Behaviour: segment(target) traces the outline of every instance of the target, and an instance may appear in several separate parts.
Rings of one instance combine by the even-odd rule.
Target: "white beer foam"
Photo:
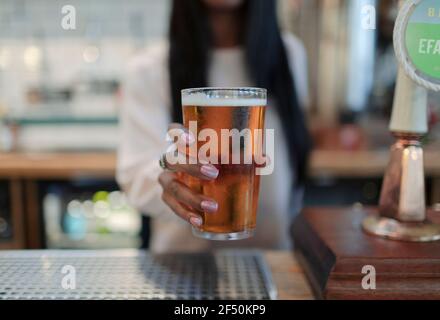
[[[196,93],[198,94],[193,94],[182,97],[182,106],[198,106],[221,107],[232,107],[241,106],[245,107],[258,106],[266,106],[267,102],[267,99],[248,98],[242,97],[244,98],[211,98],[202,93]]]

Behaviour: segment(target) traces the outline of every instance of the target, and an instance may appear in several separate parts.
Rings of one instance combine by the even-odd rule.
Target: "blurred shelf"
[[[378,177],[382,176],[389,160],[389,150],[377,151],[332,151],[316,150],[312,153],[310,167],[310,175],[313,177],[327,176],[348,177]],[[425,160],[425,172],[427,176],[431,176],[440,177],[440,152],[428,149],[424,152]]]
[[[15,177],[18,178],[39,178],[41,179],[50,178],[96,177],[113,179],[115,175],[116,157],[114,153],[111,152],[107,153],[0,153],[0,177],[7,178]]]
[[[0,242],[0,249],[25,248],[42,248],[41,231],[41,215],[38,204],[38,181],[45,180],[66,180],[74,178],[89,178],[106,179],[114,181],[116,165],[116,154],[112,152],[69,153],[65,152],[49,153],[0,153],[0,179],[9,180],[12,187],[15,207],[12,217],[15,230],[12,241]],[[388,151],[360,151],[352,152],[315,150],[311,156],[310,171],[312,179],[341,178],[380,178],[383,173],[388,162],[389,155]],[[440,202],[440,151],[429,149],[425,153],[425,165],[427,177],[433,178],[432,191],[432,204]],[[72,247],[71,243],[64,243],[61,245]]]
[[[82,116],[60,115],[56,115],[54,116],[34,116],[12,117],[8,117],[4,118],[4,123],[11,125],[26,126],[33,125],[31,126],[40,125],[116,125],[118,122],[118,118],[115,116],[101,117],[86,117]]]
[[[116,166],[116,155],[112,152],[90,152],[84,153],[0,153],[0,177],[43,178],[68,178],[85,176],[107,178],[114,178]],[[389,151],[330,151],[316,150],[311,154],[310,173],[312,178],[327,177],[381,177],[389,160]],[[427,176],[434,177],[440,177],[440,152],[428,149],[425,153],[425,171]]]

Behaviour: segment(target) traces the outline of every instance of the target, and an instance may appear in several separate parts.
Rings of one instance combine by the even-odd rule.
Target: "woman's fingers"
[[[171,123],[168,127],[168,135],[170,140],[174,142],[180,151],[186,151],[186,147],[190,146],[191,145],[195,142],[195,139],[192,133],[186,128],[181,124],[177,123]]]
[[[203,222],[202,218],[198,215],[190,211],[189,211],[185,208],[174,198],[169,194],[164,192],[162,195],[162,200],[170,207],[173,212],[186,221],[187,221],[191,224],[196,227],[200,227],[201,226]]]
[[[171,123],[168,128],[168,134],[177,147],[177,155],[176,150],[172,150],[165,155],[167,169],[177,172],[183,172],[200,179],[207,180],[212,180],[217,178],[219,174],[218,170],[215,166],[208,164],[204,164],[198,163],[197,159],[192,158],[186,153],[187,149],[195,140],[192,133],[185,128],[182,124],[176,123]]]
[[[272,160],[269,155],[261,155],[263,156],[258,157],[256,163],[258,168],[261,168],[268,167],[272,164]]]
[[[195,164],[191,164],[188,156],[182,154],[174,155],[174,153],[169,153],[166,157],[166,165],[169,170],[177,172],[182,172],[190,175],[197,178],[205,180],[214,180],[219,176],[219,171],[214,165],[208,164],[200,164],[202,163]]]
[[[193,191],[184,184],[178,180],[175,174],[164,172],[159,178],[159,182],[163,188],[165,192],[171,195],[178,201],[191,208],[198,211],[209,212],[216,212],[218,208],[218,204],[213,200],[209,198],[199,194],[194,193]]]
[[[177,129],[179,129],[186,130],[184,126],[180,123],[170,123],[168,126],[168,130]]]
[[[176,174],[169,172],[163,172],[159,177],[159,182],[162,187],[167,198],[172,198],[180,204],[185,205],[178,208],[180,213],[182,213],[182,208],[185,210],[184,212],[188,213],[188,211],[184,206],[191,208],[196,211],[203,212],[208,212],[212,213],[217,211],[218,205],[215,201],[204,196],[199,194],[194,193],[193,191],[184,184],[178,180]],[[179,213],[175,211],[176,213],[180,215]]]

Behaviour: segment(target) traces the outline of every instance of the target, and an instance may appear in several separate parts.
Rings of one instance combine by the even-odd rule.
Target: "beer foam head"
[[[187,106],[203,106],[222,107],[231,106],[229,107],[239,106],[243,107],[260,106],[266,106],[267,102],[267,98],[259,98],[243,96],[241,97],[233,96],[229,96],[225,95],[221,97],[215,96],[210,96],[202,92],[188,93],[190,94],[182,93],[182,105]]]

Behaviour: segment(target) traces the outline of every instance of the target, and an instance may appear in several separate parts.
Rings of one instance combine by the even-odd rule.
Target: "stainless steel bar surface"
[[[241,300],[262,299],[276,299],[276,290],[269,269],[261,252],[257,250],[224,250],[209,254],[153,254],[146,251],[128,250],[37,250],[33,251],[0,251],[0,300],[11,299],[180,299],[184,300],[199,299],[237,299]]]

